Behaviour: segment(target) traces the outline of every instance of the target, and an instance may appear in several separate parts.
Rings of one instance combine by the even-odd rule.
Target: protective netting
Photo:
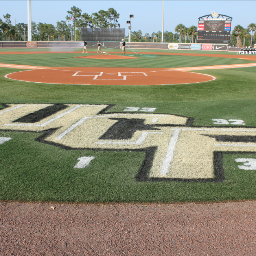
[[[125,29],[123,28],[82,28],[81,31],[81,40],[84,41],[84,40],[89,41],[121,41],[124,37],[125,39]]]

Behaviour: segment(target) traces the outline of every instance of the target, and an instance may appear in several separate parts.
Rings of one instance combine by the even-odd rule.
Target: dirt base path
[[[8,203],[0,202],[0,235],[0,255],[110,255],[197,255],[254,255],[256,250],[256,202],[249,201],[247,202],[236,202],[205,204],[150,204],[146,205],[136,204],[73,204],[25,203]]]

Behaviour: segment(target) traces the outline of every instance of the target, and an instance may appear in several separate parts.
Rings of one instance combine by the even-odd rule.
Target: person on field
[[[81,53],[85,53],[85,49],[87,54],[87,43],[88,42],[84,41],[83,52]]]
[[[101,45],[100,41],[98,41],[97,46],[98,46],[98,50],[97,53],[101,52]]]
[[[122,53],[125,54],[125,46],[126,44],[124,39],[122,39],[121,45]]]

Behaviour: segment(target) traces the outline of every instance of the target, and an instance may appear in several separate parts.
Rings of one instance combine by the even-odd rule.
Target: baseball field
[[[134,50],[128,49],[125,55],[115,49],[103,49],[101,54],[92,50],[83,54],[81,49],[60,50],[38,49],[31,50],[15,49],[0,49],[0,201],[49,202],[95,202],[99,203],[116,202],[137,202],[141,203],[160,202],[166,203],[181,202],[212,202],[246,200],[256,200],[256,57],[252,55],[239,55],[235,53],[223,52],[152,50]]]

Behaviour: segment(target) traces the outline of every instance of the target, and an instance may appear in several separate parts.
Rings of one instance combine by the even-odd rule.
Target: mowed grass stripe
[[[172,181],[138,182],[135,178],[145,156],[144,152],[79,150],[67,150],[35,141],[41,134],[37,133],[0,131],[0,136],[13,138],[0,146],[0,200],[78,202],[174,202],[190,202],[242,200],[255,200],[256,170],[245,171],[239,169],[235,159],[240,158],[256,158],[255,154],[224,154],[223,159],[225,175],[225,182],[180,182]],[[201,126],[214,127],[212,119],[243,119],[247,127],[256,127],[256,85],[256,67],[236,69],[196,71],[216,76],[217,80],[205,83],[184,85],[148,86],[88,86],[36,84],[9,80],[4,78],[5,73],[16,72],[16,69],[0,68],[0,103],[65,103],[88,104],[116,104],[108,111],[122,113],[126,107],[149,107],[156,108],[156,113],[174,114],[194,118],[194,126]],[[45,65],[49,62],[56,66],[67,65],[70,61],[70,65],[100,65],[113,66],[132,65],[156,67],[173,67],[185,65],[190,66],[194,65],[198,66],[239,63],[249,63],[245,60],[184,56],[164,56],[148,57],[140,55],[136,61],[127,60],[109,61],[80,59],[74,59],[70,56],[77,56],[81,53],[72,54],[22,55],[13,57],[9,56],[4,57],[6,61],[14,60],[24,65],[23,58],[29,64]],[[82,170],[73,169],[79,157],[95,155],[96,161],[92,161],[89,167]]]
[[[1,55],[1,63],[25,65],[43,66],[60,67],[93,67],[126,67],[165,68],[179,67],[202,66],[220,65],[237,64],[250,63],[250,61],[241,59],[232,58],[228,58],[197,56],[188,56],[166,55],[159,55],[155,54],[149,55],[145,55],[135,54],[136,59],[118,60],[101,60],[86,58],[75,58],[73,57],[85,56],[89,56],[93,54],[71,53],[45,53],[47,54],[29,55]]]

